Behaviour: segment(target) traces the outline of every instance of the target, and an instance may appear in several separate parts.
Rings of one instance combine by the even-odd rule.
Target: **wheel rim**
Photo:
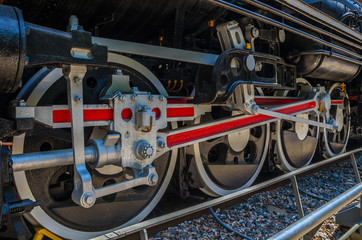
[[[323,131],[322,145],[323,153],[324,157],[328,158],[343,153],[345,150],[348,142],[350,131],[350,121],[351,123],[350,114],[350,105],[347,93],[342,91],[342,88],[339,83],[336,83],[328,90],[332,100],[342,100],[344,105],[332,105],[330,111],[330,117],[335,118],[338,129],[334,132],[325,128]]]
[[[97,201],[94,208],[85,209],[75,204],[70,204],[68,200],[61,199],[62,195],[69,195],[69,188],[65,187],[69,182],[66,175],[71,173],[72,168],[63,167],[14,173],[15,183],[21,198],[28,198],[34,200],[38,200],[44,194],[42,207],[36,207],[31,213],[26,216],[33,225],[40,224],[56,234],[71,239],[86,239],[97,236],[140,221],[151,211],[161,198],[171,178],[177,156],[177,151],[175,150],[155,160],[154,164],[160,177],[158,185],[154,187],[149,187],[143,186],[112,195]],[[115,54],[109,54],[110,62],[119,66],[126,66],[131,69],[135,69],[144,78],[149,77],[149,84],[155,89],[162,94],[167,94],[165,90],[154,75],[144,67],[131,59]],[[48,89],[57,84],[58,80],[62,75],[61,69],[55,69],[48,74],[34,90],[30,93],[27,103],[29,105],[37,105],[45,100],[40,96],[45,96]],[[105,175],[93,169],[92,176],[96,188],[122,180],[122,174]],[[24,151],[31,151],[36,149],[27,149],[29,139],[24,135],[14,137],[13,154],[19,154]],[[51,146],[57,148],[61,146],[50,138],[37,146],[45,150]],[[58,130],[56,133],[58,138],[62,137]],[[62,187],[54,188],[59,182]],[[111,222],[115,218],[120,221]],[[44,203],[44,199],[51,201]],[[64,219],[70,216],[71,220]],[[50,133],[42,132],[46,135]],[[107,220],[108,216],[111,221]]]
[[[278,155],[280,162],[277,166],[284,171],[292,171],[296,169],[310,164],[311,160],[312,160],[318,145],[319,131],[319,127],[313,126],[306,124],[297,123],[292,121],[282,120],[278,120],[276,124],[276,129],[277,147]],[[302,114],[298,114],[297,117],[299,117],[315,121],[319,121],[319,116],[317,112],[312,111]],[[287,96],[294,95],[301,96],[304,94],[299,91],[295,92],[287,92],[281,95]],[[300,79],[300,77],[297,81],[297,85],[305,85],[312,86],[304,79]]]

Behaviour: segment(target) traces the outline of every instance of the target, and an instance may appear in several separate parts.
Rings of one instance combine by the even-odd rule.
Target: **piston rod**
[[[57,150],[42,152],[37,152],[13,155],[9,158],[12,164],[12,168],[14,172],[44,168],[56,167],[61,166],[74,164],[73,149],[64,149],[62,150]],[[85,158],[85,162],[90,163],[94,163],[96,160],[97,153],[95,148],[92,146],[84,148],[84,152]]]

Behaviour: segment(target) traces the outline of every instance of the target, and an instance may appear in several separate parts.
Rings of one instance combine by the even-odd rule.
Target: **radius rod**
[[[283,23],[273,19],[254,12],[236,5],[227,2],[222,0],[210,0],[208,1],[218,6],[233,12],[249,17],[254,18],[265,23],[279,28],[301,36],[334,49],[337,49],[344,53],[362,60],[362,56],[359,54],[342,47],[334,44],[303,31]]]

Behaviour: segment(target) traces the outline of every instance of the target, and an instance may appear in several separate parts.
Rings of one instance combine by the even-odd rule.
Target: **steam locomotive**
[[[1,150],[0,195],[1,222],[0,237],[27,239],[33,234],[33,226],[42,226],[60,237],[68,239],[90,239],[141,221],[152,211],[168,188],[183,198],[196,194],[205,194],[214,197],[222,196],[250,186],[263,169],[263,174],[276,170],[291,171],[309,164],[314,156],[331,157],[344,152],[349,138],[362,134],[362,73],[362,3],[357,0],[197,0],[174,1],[158,0],[91,1],[49,0],[2,0],[0,4],[0,129]]]

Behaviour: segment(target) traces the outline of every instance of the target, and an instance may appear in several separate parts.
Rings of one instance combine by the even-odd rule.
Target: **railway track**
[[[354,156],[362,151],[362,147],[348,152],[310,165],[282,175],[252,186],[246,189],[221,197],[197,204],[184,209],[144,221],[140,223],[123,228],[98,237],[93,239],[148,239],[148,236],[152,236],[161,231],[185,221],[191,220],[210,213],[209,208],[216,209],[223,209],[234,206],[244,199],[246,199],[260,192],[265,191],[272,190],[288,184],[292,181],[294,193],[298,192],[299,196],[298,183],[298,178],[303,177],[307,175],[321,170],[340,162],[352,161],[352,164],[354,173],[359,175],[358,169],[355,160]],[[297,197],[297,207],[300,216],[301,212],[300,197]]]

